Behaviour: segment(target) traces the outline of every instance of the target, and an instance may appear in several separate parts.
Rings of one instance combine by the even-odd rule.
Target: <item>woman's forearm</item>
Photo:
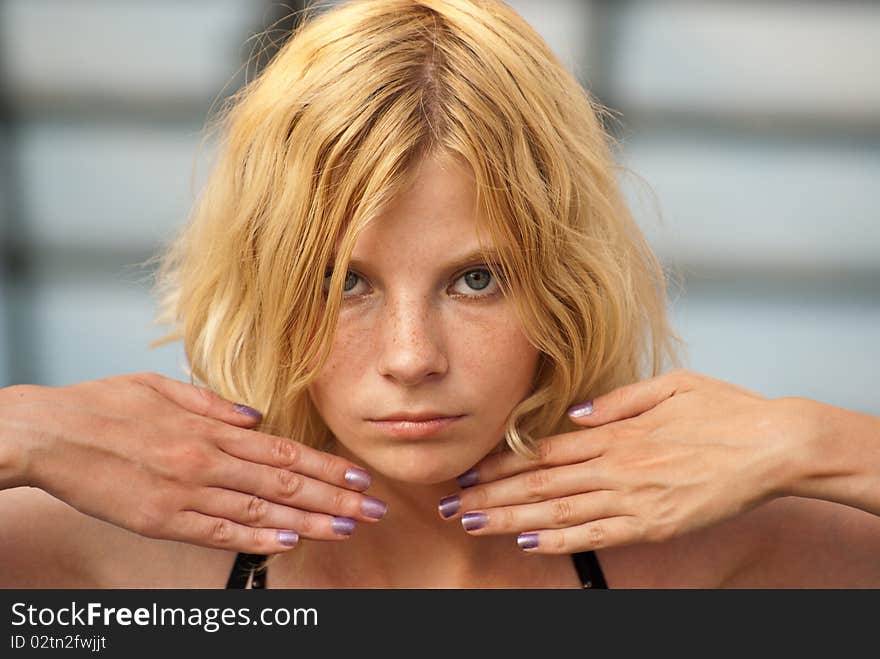
[[[790,470],[781,494],[827,500],[855,507],[880,516],[880,418],[844,409],[804,398],[783,399],[793,406],[793,411],[803,422],[804,434],[801,453],[796,460],[798,468]]]

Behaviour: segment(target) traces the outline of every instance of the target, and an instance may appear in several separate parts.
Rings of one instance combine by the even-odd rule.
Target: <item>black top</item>
[[[264,562],[265,556],[257,554],[250,554],[238,553],[226,586],[227,589],[245,589],[249,579],[253,574],[251,588],[256,589],[264,589],[266,585],[266,566]],[[571,554],[577,572],[584,588],[607,589],[607,585],[596,555],[591,551]]]

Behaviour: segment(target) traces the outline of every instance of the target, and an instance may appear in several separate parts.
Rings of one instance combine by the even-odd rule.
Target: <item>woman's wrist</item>
[[[782,479],[777,489],[779,497],[789,495],[827,500],[852,506],[880,515],[880,418],[848,410],[805,398],[785,398],[778,401],[787,408],[787,416],[791,421],[793,436],[792,452],[786,469],[782,470]]]
[[[12,420],[12,415],[4,414],[4,409],[8,411],[18,402],[26,396],[25,388],[32,385],[15,385],[0,389],[0,490],[8,489],[32,484],[33,477],[30,471],[31,461],[27,433],[19,424],[15,424]]]

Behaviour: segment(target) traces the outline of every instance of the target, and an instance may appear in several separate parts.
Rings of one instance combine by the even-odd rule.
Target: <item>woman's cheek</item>
[[[361,369],[359,361],[364,358],[358,353],[359,348],[354,332],[342,330],[335,335],[328,358],[322,369],[309,388],[309,394],[322,417],[330,425],[335,418],[343,419],[348,405],[351,401],[351,394],[353,390],[353,383]]]
[[[488,405],[499,410],[505,414],[529,394],[538,361],[539,352],[528,340],[521,328],[512,318],[508,318],[501,324],[496,317],[494,325],[481,327],[467,337],[467,345],[462,345],[463,351],[471,357],[467,360],[463,360],[463,371],[467,373],[469,382],[480,383],[479,390],[485,393]]]

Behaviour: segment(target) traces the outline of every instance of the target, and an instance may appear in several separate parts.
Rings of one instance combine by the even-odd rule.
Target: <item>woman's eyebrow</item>
[[[481,262],[491,262],[496,263],[499,259],[498,252],[494,249],[483,250],[475,249],[455,258],[440,267],[445,270],[453,271],[459,268]],[[354,257],[350,261],[350,267],[357,269],[367,270],[371,269],[371,264],[364,260]]]

